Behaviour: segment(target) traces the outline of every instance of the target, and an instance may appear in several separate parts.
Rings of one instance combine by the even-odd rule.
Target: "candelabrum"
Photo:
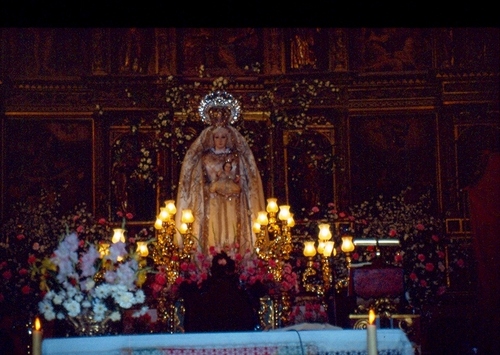
[[[157,231],[157,235],[156,240],[153,244],[152,257],[155,266],[164,270],[167,280],[165,288],[158,299],[158,313],[159,321],[167,327],[167,331],[174,333],[178,322],[176,300],[174,296],[170,294],[169,289],[174,283],[179,275],[180,262],[189,260],[193,251],[194,241],[194,236],[192,232],[192,225],[194,218],[191,210],[182,210],[181,225],[178,229],[175,224],[175,215],[177,211],[174,200],[167,200],[164,207],[161,207],[154,226]],[[175,242],[177,231],[181,234],[183,242],[182,248],[178,247]]]
[[[290,205],[284,205],[278,206],[276,198],[268,198],[266,211],[260,211],[253,225],[253,230],[256,235],[255,250],[259,258],[267,262],[274,260],[273,267],[269,266],[269,271],[273,274],[275,281],[281,281],[284,262],[289,259],[292,248],[291,229],[294,225],[293,215],[290,211]]]
[[[302,284],[306,292],[310,292],[315,294],[321,298],[328,293],[333,286],[337,289],[348,286],[348,278],[344,278],[338,281],[334,284],[334,277],[332,264],[337,253],[335,246],[335,241],[332,240],[332,233],[330,230],[330,225],[326,223],[319,223],[318,241],[305,241],[303,253],[307,260],[305,269],[302,275]],[[353,243],[352,236],[344,232],[341,236],[342,241],[341,250],[345,255],[348,271],[350,267],[350,255],[355,247]],[[315,267],[315,255],[320,254],[320,269],[321,275],[318,275],[318,271]],[[319,278],[320,276],[320,282],[313,282]]]

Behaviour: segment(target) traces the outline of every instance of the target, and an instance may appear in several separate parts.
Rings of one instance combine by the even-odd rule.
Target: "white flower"
[[[92,310],[96,314],[103,314],[108,310],[106,306],[101,302],[95,302],[95,303]]]
[[[136,303],[144,303],[145,301],[145,295],[143,290],[142,289],[138,289],[140,290],[137,290],[135,295]]]
[[[119,321],[121,318],[121,314],[119,312],[116,311],[112,312],[109,316],[110,320],[113,321]]]
[[[64,308],[68,311],[68,315],[71,317],[75,317],[80,314],[81,310],[81,308],[80,303],[74,300],[69,300],[63,303]]]
[[[135,303],[134,300],[134,294],[131,292],[126,291],[128,292],[123,292],[118,294],[114,294],[113,296],[115,300],[120,306],[120,307],[128,309],[129,308]]]

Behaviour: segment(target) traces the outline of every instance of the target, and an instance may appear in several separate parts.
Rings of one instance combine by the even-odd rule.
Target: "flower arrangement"
[[[439,303],[441,297],[446,291],[446,281],[447,273],[465,267],[464,257],[457,256],[453,261],[454,269],[445,267],[445,249],[449,242],[443,232],[441,219],[431,214],[431,205],[430,192],[416,197],[412,196],[413,189],[409,186],[396,196],[392,196],[388,199],[381,195],[373,199],[350,207],[344,212],[338,210],[333,203],[329,203],[326,207],[316,206],[309,213],[309,219],[305,220],[309,232],[319,223],[324,222],[333,223],[343,221],[350,223],[353,227],[351,231],[357,239],[371,238],[376,239],[397,239],[401,242],[399,247],[383,247],[378,249],[374,246],[358,247],[351,253],[352,263],[372,262],[377,258],[396,266],[402,266],[405,271],[405,287],[408,304],[417,312],[427,305]],[[345,263],[340,260],[335,265],[337,279],[347,275]],[[338,231],[333,234],[337,245],[339,236]],[[342,257],[342,252],[336,257]]]
[[[34,262],[50,255],[56,247],[60,236],[68,230],[77,232],[81,238],[90,241],[97,241],[110,234],[110,229],[106,220],[102,218],[96,218],[88,211],[85,203],[75,206],[73,210],[65,214],[60,213],[59,195],[48,194],[42,189],[36,203],[25,202],[14,204],[12,217],[1,226],[0,260],[0,304],[14,304],[21,311],[31,315],[37,313],[37,303],[41,296],[37,282],[32,277],[30,271]]]
[[[150,285],[154,298],[159,297],[165,288],[174,296],[178,296],[183,287],[195,287],[201,289],[205,281],[213,276],[228,273],[236,275],[239,279],[239,284],[241,288],[250,292],[255,288],[263,288],[259,292],[270,294],[275,294],[283,292],[296,293],[299,287],[297,274],[293,269],[290,263],[285,263],[283,267],[282,279],[278,283],[269,269],[277,267],[272,260],[268,263],[258,258],[256,253],[248,250],[242,255],[238,251],[238,247],[233,245],[224,247],[212,246],[209,250],[209,254],[205,254],[200,251],[194,252],[189,260],[182,261],[179,265],[179,274],[173,285],[168,285],[165,267],[159,266],[154,273],[154,278]],[[213,262],[214,258],[217,262],[215,266]]]
[[[307,302],[303,305],[297,305],[293,307],[289,317],[289,324],[310,323],[324,323],[328,322],[328,315],[324,307],[321,303],[317,302],[313,303]]]
[[[360,238],[398,238],[401,246],[396,250],[387,247],[386,261],[395,265],[404,267],[405,272],[406,295],[409,305],[417,311],[421,310],[423,306],[438,303],[440,298],[446,291],[446,282],[445,249],[447,242],[442,229],[442,220],[431,214],[431,201],[429,192],[416,197],[412,196],[412,188],[408,187],[399,194],[388,199],[381,195],[370,202],[366,201],[350,208],[355,219],[356,236]],[[370,261],[375,256],[372,248],[353,254],[353,261]]]
[[[44,295],[38,306],[40,312],[46,320],[50,321],[55,319],[75,321],[80,317],[87,314],[91,314],[92,319],[103,324],[120,320],[122,311],[145,302],[145,295],[139,280],[144,279],[137,275],[148,271],[140,268],[137,255],[127,252],[125,243],[121,242],[113,243],[109,248],[109,252],[99,251],[99,245],[87,242],[78,236],[75,231],[66,235],[61,241],[51,256],[36,262],[33,266],[33,272],[40,277],[40,287]],[[148,307],[144,307],[135,313],[137,317],[143,315]]]

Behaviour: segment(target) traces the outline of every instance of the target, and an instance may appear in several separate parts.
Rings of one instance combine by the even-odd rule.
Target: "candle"
[[[35,322],[35,326],[33,330],[32,331],[32,355],[41,355],[41,350],[42,334],[41,325],[40,321],[38,317],[36,317]]]
[[[374,311],[370,308],[369,315],[369,322],[367,326],[367,351],[368,355],[377,355],[377,346],[376,325],[372,323],[374,323],[375,317]]]

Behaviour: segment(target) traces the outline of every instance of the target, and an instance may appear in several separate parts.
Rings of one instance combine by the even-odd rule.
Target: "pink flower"
[[[416,229],[420,231],[424,230],[425,228],[426,227],[422,224],[420,223],[416,225]]]
[[[433,241],[438,242],[439,240],[439,236],[433,234],[431,238],[432,238]]]
[[[444,286],[440,286],[437,291],[437,295],[439,296],[444,294],[446,290],[446,287]]]
[[[311,211],[314,213],[315,213],[319,212],[319,208],[316,206],[314,206]]]
[[[15,237],[19,240],[21,240],[25,239],[25,235],[23,234],[19,234]]]
[[[78,226],[76,230],[78,234],[79,233],[82,233],[84,231],[84,227],[81,225],[79,226]]]
[[[164,286],[157,283],[153,283],[151,286],[154,294],[156,294],[160,292],[161,292],[161,291],[163,287]]]
[[[334,208],[335,206],[336,205],[332,202],[329,202],[327,206],[330,208]]]
[[[103,225],[107,224],[106,223],[106,219],[105,218],[101,218],[98,220],[98,224]]]
[[[445,253],[441,251],[438,251],[437,254],[440,259],[443,259],[445,257]]]
[[[35,242],[32,247],[32,249],[36,251],[40,249],[40,244],[37,242]]]
[[[339,215],[340,218],[342,218],[346,217],[346,214],[344,212],[340,212]]]

